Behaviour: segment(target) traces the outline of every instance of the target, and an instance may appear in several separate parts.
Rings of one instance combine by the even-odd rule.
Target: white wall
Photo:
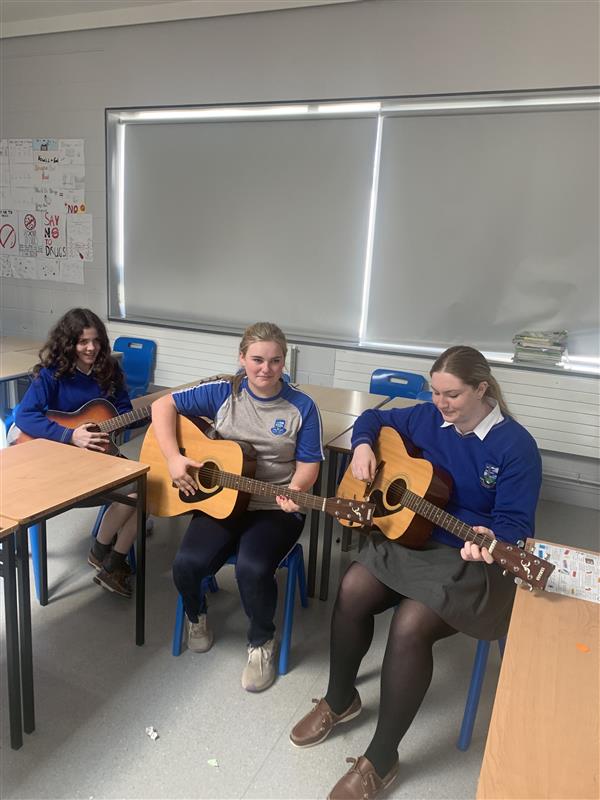
[[[3,333],[43,337],[56,318],[73,305],[87,305],[106,316],[106,264],[104,166],[104,111],[106,107],[174,104],[288,100],[572,87],[599,84],[599,4],[582,0],[367,0],[365,2],[225,17],[33,36],[6,40],[2,44],[2,138],[47,136],[86,139],[86,199],[94,220],[94,263],[86,266],[85,286],[3,279],[1,304]],[[300,377],[323,383],[333,383],[335,350],[302,347],[299,359]],[[272,316],[285,327],[285,309],[277,309]],[[192,341],[203,342],[202,334],[191,334]]]

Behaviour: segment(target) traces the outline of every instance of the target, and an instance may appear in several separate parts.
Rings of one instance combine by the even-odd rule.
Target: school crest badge
[[[499,467],[495,466],[491,464],[485,464],[483,473],[480,479],[480,484],[486,488],[495,488],[499,471]]]
[[[271,433],[277,436],[282,435],[286,432],[285,423],[285,419],[276,419],[272,428],[271,429]]]

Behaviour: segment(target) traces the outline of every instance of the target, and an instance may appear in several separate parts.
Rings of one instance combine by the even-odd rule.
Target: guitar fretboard
[[[200,468],[199,476],[206,478],[211,482],[223,487],[245,492],[257,496],[270,497],[283,496],[294,501],[299,506],[316,510],[325,511],[326,499],[312,494],[260,481],[233,473],[226,472],[213,468]]]
[[[405,488],[401,493],[401,501],[403,505],[437,525],[445,529],[465,541],[471,541],[480,546],[489,546],[495,538],[488,534],[476,533],[473,528],[416,494]]]
[[[124,428],[133,423],[149,418],[151,413],[151,407],[147,406],[142,408],[134,409],[131,411],[102,422],[97,423],[98,428],[103,432],[110,433]]]

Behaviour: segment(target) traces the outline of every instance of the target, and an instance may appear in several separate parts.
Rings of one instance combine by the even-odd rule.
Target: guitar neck
[[[480,546],[489,546],[495,538],[488,534],[478,533],[470,526],[409,490],[405,490],[402,499],[403,505],[430,521],[436,525],[443,528],[464,541],[470,541]]]
[[[325,511],[326,499],[312,494],[265,482],[232,473],[219,470],[211,470],[211,476],[214,481],[221,486],[248,493],[256,496],[269,497],[283,496],[294,501],[298,506],[321,511]]]
[[[103,432],[110,433],[125,428],[131,424],[149,418],[151,413],[151,407],[148,406],[139,408],[118,416],[114,417],[102,422],[97,423],[98,428]]]

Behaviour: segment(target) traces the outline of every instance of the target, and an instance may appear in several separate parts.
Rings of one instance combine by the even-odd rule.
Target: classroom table
[[[370,393],[365,391],[308,384],[293,384],[299,389],[311,397],[321,412],[328,411],[358,416],[366,410],[379,407],[387,401],[390,397],[383,395]]]
[[[599,688],[600,665],[599,652],[599,626],[600,606],[596,603],[548,592],[530,592],[520,587],[516,594],[484,755],[477,792],[477,800],[525,800],[531,798],[558,800],[599,798],[599,711],[600,707]]]
[[[15,534],[18,528],[18,522],[0,515],[0,545],[2,549],[2,569],[1,574],[3,579],[5,616],[7,679],[10,734],[11,749],[19,749],[23,743],[21,703],[21,684],[19,660],[18,612],[15,572]]]
[[[3,545],[3,573],[6,581],[7,573],[15,574],[15,560],[18,579],[18,604],[20,652],[20,674],[23,705],[23,728],[27,734],[35,729],[34,712],[33,671],[29,577],[28,528],[74,507],[82,500],[94,497],[101,503],[105,500],[116,500],[137,507],[136,621],[135,634],[136,645],[143,645],[145,630],[146,474],[149,468],[137,462],[67,445],[44,439],[37,439],[0,451],[0,507],[5,517],[18,523],[18,529],[5,538],[9,542],[16,537],[16,559],[11,559],[15,547]],[[115,492],[133,481],[137,482],[137,501]]]
[[[34,350],[39,351],[43,345],[43,342],[23,337],[9,336],[0,336],[0,353],[11,352],[9,351]]]

